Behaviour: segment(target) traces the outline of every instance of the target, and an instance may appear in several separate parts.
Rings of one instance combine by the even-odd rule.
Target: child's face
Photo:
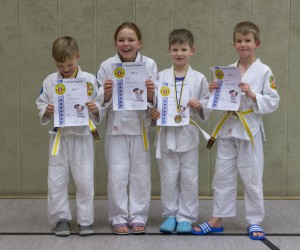
[[[67,59],[64,63],[56,62],[56,67],[57,69],[61,74],[64,78],[70,78],[75,77],[75,73],[77,69],[79,58],[79,54],[72,59]]]
[[[189,65],[189,61],[190,57],[194,54],[194,47],[191,48],[188,43],[182,43],[184,44],[176,43],[172,45],[171,46],[169,49],[169,53],[172,59],[174,66],[184,66]]]
[[[252,33],[247,33],[249,34],[244,35],[240,33],[236,33],[235,36],[234,47],[236,51],[239,55],[241,59],[245,59],[253,57],[254,55],[255,50],[259,47],[260,43],[259,41],[255,41],[254,36]]]
[[[123,62],[131,62],[135,61],[136,56],[137,52],[141,47],[142,41],[139,41],[137,36],[135,32],[131,29],[127,28],[123,28],[125,29],[120,30],[117,36],[116,43],[116,48]]]

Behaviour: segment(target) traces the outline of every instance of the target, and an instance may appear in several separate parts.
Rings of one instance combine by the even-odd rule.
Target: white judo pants
[[[112,225],[123,223],[147,223],[151,197],[151,164],[150,151],[145,151],[143,147],[143,142],[140,135],[133,136],[123,135],[106,135],[105,144],[105,154],[108,167],[108,210],[109,220]]]
[[[157,159],[159,168],[161,188],[161,202],[163,210],[162,217],[176,216],[177,222],[184,221],[193,222],[197,221],[199,208],[198,185],[198,147],[186,152],[181,152],[161,153],[161,159]]]
[[[247,140],[243,140],[235,138],[218,139],[218,150],[215,169],[214,180],[213,178],[214,202],[213,217],[232,217],[236,215],[237,176],[238,171],[244,184],[245,192],[244,190],[245,201],[246,219],[250,225],[255,224],[260,224],[263,220],[265,214],[264,209],[263,184],[262,184],[264,160],[263,155],[263,149],[261,133],[260,130],[254,137],[254,148],[252,148],[251,142]]]
[[[92,136],[87,136],[71,135],[61,136],[59,154],[55,156],[50,155],[55,135],[51,135],[50,142],[48,176],[48,216],[51,224],[56,224],[58,220],[63,219],[71,220],[72,218],[69,205],[68,196],[68,189],[70,176],[72,175],[76,188],[77,221],[79,225],[87,226],[92,224],[94,219],[94,206],[93,202],[94,196],[94,145]]]

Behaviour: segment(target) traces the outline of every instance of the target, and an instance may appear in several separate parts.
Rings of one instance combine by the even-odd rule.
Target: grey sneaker
[[[65,237],[70,235],[70,223],[69,221],[65,219],[62,219],[58,221],[55,229],[55,234],[56,236]]]
[[[92,225],[86,226],[79,225],[79,235],[82,236],[87,236],[92,235],[94,234],[94,230],[92,229]]]

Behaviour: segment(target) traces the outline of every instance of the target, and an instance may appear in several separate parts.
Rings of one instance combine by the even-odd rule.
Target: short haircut
[[[114,40],[116,43],[117,39],[118,33],[122,30],[126,28],[128,28],[132,30],[136,33],[138,40],[139,41],[143,40],[142,39],[141,31],[140,30],[136,24],[131,22],[125,22],[121,24],[116,30],[114,34]]]
[[[258,26],[253,23],[249,21],[244,21],[239,23],[235,26],[233,34],[233,39],[235,43],[235,35],[236,33],[240,33],[244,35],[251,33],[254,35],[255,42],[260,40],[260,31],[258,27]]]
[[[189,30],[185,29],[174,29],[169,35],[169,47],[177,43],[181,44],[188,43],[191,49],[193,47],[194,43],[194,37],[192,33]]]
[[[64,62],[68,59],[72,59],[78,55],[79,51],[77,41],[73,38],[68,36],[64,36],[62,37],[58,37],[54,42],[52,48],[52,55],[53,59],[57,62],[63,63]]]

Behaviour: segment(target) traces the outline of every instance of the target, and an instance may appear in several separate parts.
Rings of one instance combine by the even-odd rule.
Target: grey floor
[[[160,216],[161,213],[160,200],[152,200],[148,223],[148,230],[146,235],[137,235],[119,236],[111,234],[111,227],[107,220],[107,201],[95,199],[95,221],[94,225],[95,235],[87,237],[81,237],[77,235],[78,230],[75,219],[75,205],[74,200],[70,201],[74,218],[71,225],[72,232],[71,236],[65,238],[61,238],[54,236],[51,226],[47,223],[47,201],[44,199],[0,199],[0,250],[7,250],[12,249],[21,250],[59,250],[78,249],[91,250],[96,249],[129,250],[143,249],[141,250],[196,249],[216,249],[244,250],[253,249],[257,250],[264,249],[300,249],[300,200],[265,200],[266,216],[262,226],[268,235],[264,241],[251,241],[246,234],[246,228],[247,224],[244,217],[244,203],[242,199],[237,202],[238,210],[236,217],[222,220],[226,231],[220,235],[199,236],[189,235],[166,235],[160,234],[158,229],[162,220]],[[208,219],[212,210],[212,200],[200,200],[199,221],[204,221]]]

